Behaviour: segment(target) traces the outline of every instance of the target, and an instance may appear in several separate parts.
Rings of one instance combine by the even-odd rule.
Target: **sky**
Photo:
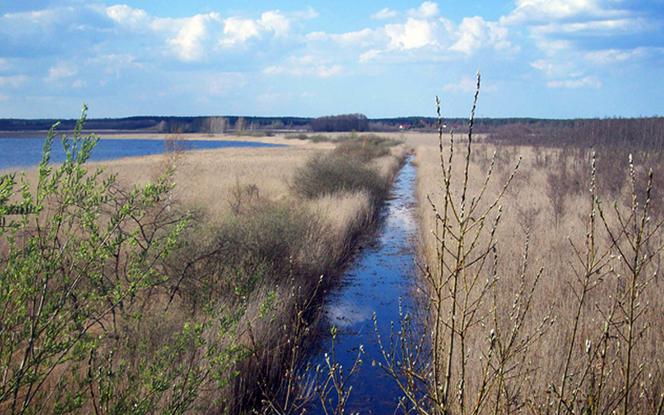
[[[442,0],[438,1],[310,0],[217,0],[96,2],[92,0],[0,0],[0,118],[76,118],[85,102],[92,118],[140,115],[212,115],[315,116],[360,112],[372,118],[435,114],[434,97],[441,97],[443,114],[452,117],[468,115],[478,70],[483,75],[478,116],[562,118],[664,115],[664,0]]]

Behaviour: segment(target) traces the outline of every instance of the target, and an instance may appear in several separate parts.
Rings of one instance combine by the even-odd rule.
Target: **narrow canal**
[[[385,374],[384,370],[371,361],[381,362],[382,358],[376,331],[384,341],[389,340],[392,321],[398,327],[400,306],[406,311],[415,306],[411,296],[415,287],[415,242],[416,236],[415,201],[416,171],[410,156],[396,178],[390,196],[383,207],[381,224],[376,237],[372,244],[364,248],[344,276],[340,285],[327,296],[322,327],[328,335],[321,342],[322,349],[313,360],[314,364],[324,365],[324,353],[329,353],[331,343],[330,327],[336,327],[335,358],[346,373],[352,366],[356,359],[360,345],[364,348],[363,363],[357,373],[351,378],[352,389],[345,413],[378,414],[394,414],[400,394],[394,380]],[[309,412],[318,414],[325,413],[318,402]],[[376,324],[371,316],[376,313]]]

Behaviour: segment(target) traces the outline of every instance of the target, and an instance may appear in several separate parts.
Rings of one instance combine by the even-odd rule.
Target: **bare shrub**
[[[355,159],[335,154],[320,154],[311,158],[302,168],[297,171],[293,180],[293,189],[299,195],[306,198],[313,198],[328,194],[332,194],[341,192],[366,191],[370,194],[373,200],[381,200],[387,192],[387,183],[381,178],[377,172]]]
[[[565,212],[565,198],[569,191],[568,187],[566,186],[568,182],[568,177],[566,168],[563,165],[558,172],[551,171],[547,174],[546,187],[546,193],[554,218],[556,228],[560,223],[561,219]]]
[[[542,184],[566,203],[566,208],[556,216],[541,202],[519,207],[520,198],[502,198],[506,208],[500,217],[515,227],[527,216],[539,216],[528,225],[524,251],[518,262],[513,228],[502,231],[483,215],[504,192],[503,183],[475,180],[477,167],[467,162],[470,149],[466,149],[461,160],[454,161],[459,147],[439,145],[441,160],[425,159],[432,165],[439,162],[442,178],[435,187],[442,193],[427,192],[434,233],[427,241],[427,265],[424,269],[429,288],[432,318],[424,333],[432,341],[431,351],[416,347],[421,341],[419,332],[408,336],[406,328],[399,331],[384,368],[403,386],[402,412],[423,414],[478,413],[512,413],[516,412],[568,414],[659,413],[664,409],[664,355],[658,346],[664,338],[661,322],[661,254],[664,249],[661,218],[656,219],[654,198],[655,174],[630,157],[629,162],[595,162],[596,157],[583,149],[563,149],[553,170],[532,178]],[[628,180],[618,194],[601,184],[601,176],[620,169]],[[473,216],[472,207],[477,203],[486,207]],[[511,181],[529,192],[539,190]],[[560,232],[550,228],[557,221]],[[607,166],[598,172],[596,166]]]
[[[390,154],[390,148],[396,144],[396,141],[389,139],[373,135],[365,135],[367,136],[356,137],[358,138],[352,137],[339,143],[334,149],[334,153],[343,157],[351,157],[365,162],[376,158],[386,156]]]

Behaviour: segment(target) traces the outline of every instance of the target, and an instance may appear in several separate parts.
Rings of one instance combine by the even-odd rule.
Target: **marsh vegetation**
[[[661,162],[652,152],[664,139],[660,134],[634,142],[589,140],[574,143],[550,141],[517,145],[505,141],[473,143],[472,115],[468,133],[456,139],[440,131],[438,152],[429,145],[418,146],[420,208],[423,234],[424,273],[429,292],[431,354],[416,361],[406,358],[390,369],[410,380],[404,388],[404,410],[419,413],[661,413],[664,397],[662,309],[661,253],[664,246],[660,196],[656,196]]]
[[[190,179],[174,172],[186,156],[175,153],[152,160],[140,176],[141,169],[125,170],[123,160],[105,170],[89,168],[88,161],[97,139],[81,135],[84,117],[71,138],[63,142],[68,156],[62,165],[51,165],[49,157],[55,134],[50,132],[39,169],[24,175],[5,175],[2,180],[2,317],[0,353],[3,374],[0,389],[0,408],[7,413],[53,412],[58,413],[181,413],[193,411],[243,412],[262,405],[264,397],[280,398],[280,386],[294,342],[305,341],[301,333],[293,333],[300,320],[316,318],[311,302],[333,282],[338,270],[351,253],[357,237],[373,225],[380,200],[403,156],[387,147],[379,154],[345,147],[342,151],[358,174],[352,181],[335,180],[345,172],[335,167],[308,172],[321,157],[338,157],[334,151],[324,156],[302,151],[301,163],[290,168],[291,177],[279,175],[272,179],[280,181],[280,189],[265,189],[271,181],[247,182],[252,176],[240,171],[219,173],[228,176],[222,198],[213,194],[216,204],[199,205],[201,198],[182,199],[176,190],[178,181]],[[309,181],[329,184],[324,192],[310,194],[297,190],[309,186]],[[251,163],[256,179],[264,178],[265,165]],[[203,191],[200,183],[189,192]],[[126,174],[134,176],[129,186]],[[30,206],[21,211],[12,206]]]
[[[50,133],[39,168],[21,175],[9,174],[0,178],[0,261],[0,411],[4,413],[302,413],[318,394],[324,413],[341,413],[352,407],[352,374],[361,369],[360,360],[370,361],[397,384],[396,412],[422,414],[549,413],[660,413],[664,410],[662,258],[663,236],[661,134],[657,123],[631,124],[619,131],[626,141],[603,128],[611,123],[571,125],[564,136],[491,134],[477,138],[473,107],[467,133],[451,134],[438,117],[438,134],[346,135],[316,134],[269,138],[291,146],[181,153],[176,144],[167,155],[107,162],[104,168],[88,161],[97,139],[81,135],[84,117],[64,146],[67,157],[61,165],[50,163],[51,146],[59,145]],[[409,149],[417,169],[420,274],[416,291],[420,314],[399,313],[389,337],[383,338],[376,356],[361,355],[345,370],[331,353],[322,368],[307,367],[307,353],[324,296],[337,282],[363,235],[375,227],[379,210]]]

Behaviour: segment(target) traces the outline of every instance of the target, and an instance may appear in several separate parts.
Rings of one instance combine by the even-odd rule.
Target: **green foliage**
[[[119,413],[183,413],[194,403],[201,385],[213,379],[221,382],[242,351],[234,345],[218,346],[234,327],[237,317],[228,325],[228,314],[216,309],[215,318],[197,318],[195,323],[175,319],[167,327],[147,318],[147,312],[170,280],[162,263],[178,244],[179,237],[188,225],[189,217],[168,204],[172,171],[167,171],[153,183],[126,191],[116,183],[116,177],[98,169],[91,172],[86,165],[98,138],[81,135],[86,113],[86,107],[71,138],[61,138],[67,159],[60,165],[52,165],[49,161],[57,124],[47,133],[36,183],[31,184],[25,177],[2,176],[0,182],[0,241],[0,413],[72,412]],[[9,216],[8,202],[31,208]]]

